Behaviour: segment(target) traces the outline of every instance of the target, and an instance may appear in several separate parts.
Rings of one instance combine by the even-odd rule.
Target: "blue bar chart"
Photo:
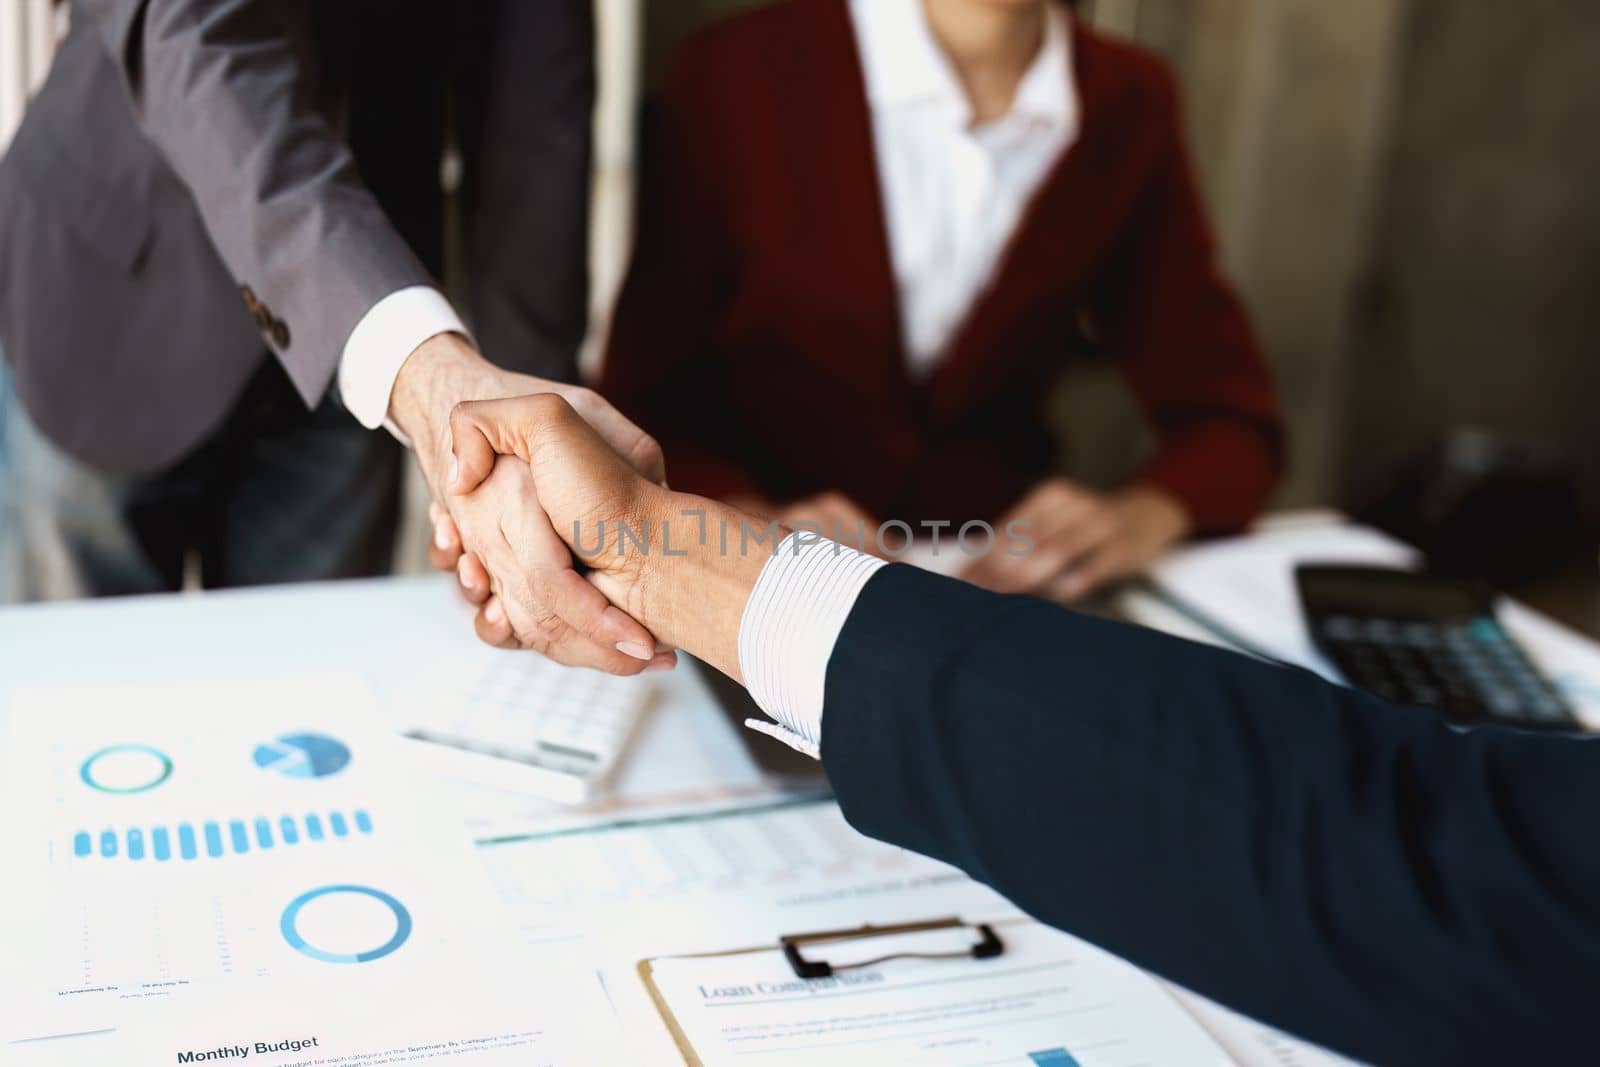
[[[369,835],[374,831],[374,819],[365,809],[335,811],[243,819],[205,820],[178,823],[174,826],[134,827],[123,829],[78,830],[71,837],[71,853],[77,859],[123,859],[131,861],[170,862],[174,857],[173,840],[177,843],[176,855],[181,862],[207,857],[213,859],[311,843]]]

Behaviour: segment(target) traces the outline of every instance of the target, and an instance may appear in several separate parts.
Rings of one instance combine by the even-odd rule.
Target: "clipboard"
[[[685,1030],[655,980],[653,966],[657,961],[732,957],[777,951],[782,952],[798,979],[830,978],[835,972],[876,965],[896,959],[989,959],[1003,955],[1004,945],[996,931],[997,927],[1035,923],[1032,919],[1022,916],[991,922],[973,922],[952,916],[915,922],[886,925],[866,924],[858,927],[810,933],[782,935],[773,943],[737,949],[683,954],[642,959],[636,966],[637,973],[687,1067],[705,1067],[703,1060],[694,1048]],[[973,929],[977,939],[967,951],[934,953],[898,952],[847,964],[834,965],[822,960],[808,959],[804,954],[809,947],[887,936],[963,928]]]

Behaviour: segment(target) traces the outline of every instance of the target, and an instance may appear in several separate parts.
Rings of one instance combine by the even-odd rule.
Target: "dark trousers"
[[[61,452],[33,427],[0,363],[0,602],[160,592],[181,588],[188,558],[196,559],[201,583],[209,588],[380,575],[391,569],[398,515],[402,449],[387,433],[364,430],[332,396],[308,413],[276,361],[267,357],[221,425],[172,468],[134,478],[104,474]]]

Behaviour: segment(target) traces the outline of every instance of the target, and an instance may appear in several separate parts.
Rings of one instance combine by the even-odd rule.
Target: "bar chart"
[[[132,861],[151,860],[155,862],[184,861],[270,851],[276,848],[369,835],[374,832],[374,821],[368,810],[360,809],[245,819],[200,820],[164,826],[76,831],[72,837],[72,856],[81,859],[123,859]]]

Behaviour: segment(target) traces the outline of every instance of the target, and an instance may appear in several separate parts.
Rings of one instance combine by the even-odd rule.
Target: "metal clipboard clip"
[[[828,978],[838,972],[866,967],[897,959],[987,959],[1000,956],[1005,948],[990,924],[965,922],[957,916],[920,922],[882,926],[866,925],[850,929],[781,936],[779,941],[786,959],[796,976],[802,979]],[[965,950],[934,952],[899,951],[864,960],[836,965],[820,959],[806,959],[801,948],[877,937],[958,928],[971,927],[978,939]]]

